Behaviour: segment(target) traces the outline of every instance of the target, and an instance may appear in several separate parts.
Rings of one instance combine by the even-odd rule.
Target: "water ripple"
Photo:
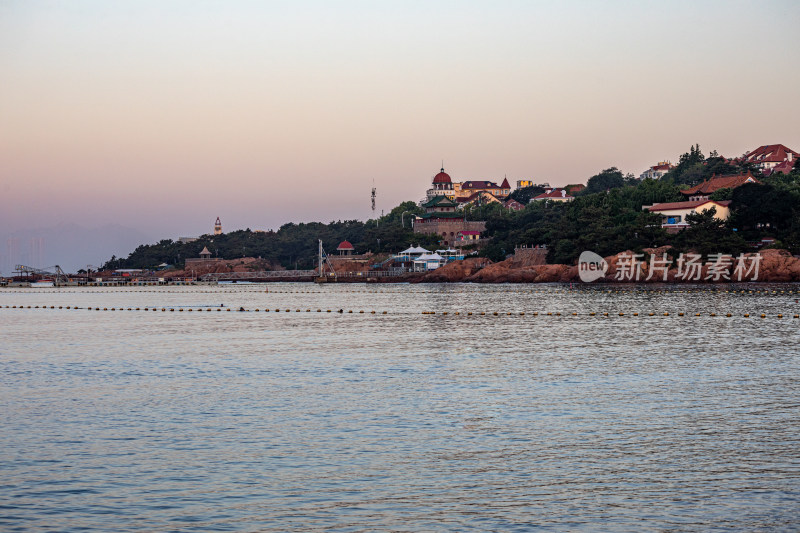
[[[0,304],[186,308],[219,300],[233,307],[282,309],[280,313],[90,312],[84,310],[0,309],[0,412],[5,413],[0,440],[0,529],[7,531],[262,531],[266,530],[399,531],[482,531],[797,530],[800,493],[800,357],[796,322],[741,318],[744,313],[790,314],[799,310],[793,295],[680,293],[564,291],[562,286],[396,286],[273,284],[269,293],[252,289],[186,288],[137,292],[99,289],[73,292],[0,291]],[[572,311],[610,313],[610,318],[568,317]],[[356,309],[355,314],[315,313],[317,309]],[[490,312],[489,316],[452,315],[456,311]],[[421,310],[449,311],[449,315],[421,316]],[[359,309],[389,311],[388,315],[357,314]],[[656,316],[615,317],[635,311]],[[704,314],[676,318],[675,312]],[[739,318],[709,317],[711,312]]]

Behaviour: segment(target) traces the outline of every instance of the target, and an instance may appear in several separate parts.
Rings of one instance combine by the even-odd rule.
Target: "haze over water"
[[[788,530],[796,528],[800,495],[798,353],[796,294],[637,291],[568,290],[563,286],[381,285],[268,284],[243,286],[98,289],[0,289],[0,411],[5,414],[0,444],[0,530],[220,530],[239,531],[311,529],[358,531],[477,530]],[[110,311],[66,310],[57,306],[116,308]],[[198,311],[222,304],[235,311]],[[775,291],[797,291],[797,286],[774,286]],[[146,306],[157,311],[119,310]]]

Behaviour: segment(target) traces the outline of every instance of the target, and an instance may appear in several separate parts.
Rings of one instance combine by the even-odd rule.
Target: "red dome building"
[[[452,181],[449,175],[445,173],[444,168],[441,168],[440,172],[434,176],[433,180],[433,184],[442,184],[446,183],[448,184],[452,184]]]
[[[446,196],[452,199],[454,195],[454,187],[450,176],[441,168],[440,172],[433,177],[432,184],[432,189],[428,191],[428,200],[436,196]]]
[[[339,255],[343,255],[347,256],[352,255],[355,249],[353,245],[348,241],[344,240],[337,246],[337,250],[339,253]]]

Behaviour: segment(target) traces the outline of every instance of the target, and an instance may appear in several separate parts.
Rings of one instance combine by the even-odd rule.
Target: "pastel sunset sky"
[[[226,228],[274,229],[284,222],[370,218],[369,194],[375,180],[379,210],[422,198],[442,160],[453,179],[532,179],[558,185],[580,182],[610,165],[637,175],[661,159],[675,160],[693,144],[734,157],[763,144],[781,143],[800,151],[800,2],[794,1],[458,1],[251,1],[0,1],[0,224],[7,230],[64,223],[91,225],[118,223],[164,239],[210,232],[217,215]]]

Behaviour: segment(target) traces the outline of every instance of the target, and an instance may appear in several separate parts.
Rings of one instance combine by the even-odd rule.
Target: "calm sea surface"
[[[557,285],[456,285],[273,284],[205,287],[46,289],[0,289],[0,531],[253,531],[268,530],[599,531],[800,530],[800,363],[798,286],[769,286],[777,292],[658,292],[594,287],[576,292]],[[233,311],[200,311],[222,305]],[[760,285],[735,290],[764,290]]]

